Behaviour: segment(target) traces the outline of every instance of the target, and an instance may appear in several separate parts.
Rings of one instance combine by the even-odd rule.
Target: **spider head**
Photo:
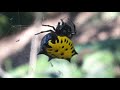
[[[67,23],[65,23],[61,18],[61,25],[59,21],[58,24],[56,28],[56,33],[59,35],[63,36],[67,36],[68,38],[72,38],[73,36],[74,34],[75,36],[76,32],[75,26],[72,22],[71,20],[71,22],[73,25],[73,27],[71,26]]]

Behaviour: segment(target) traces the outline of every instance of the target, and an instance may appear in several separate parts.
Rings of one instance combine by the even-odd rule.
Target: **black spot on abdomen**
[[[73,49],[73,47],[70,48]]]
[[[57,43],[59,43],[59,40],[57,38]]]
[[[66,39],[63,41],[66,42]]]
[[[64,55],[64,53],[61,53],[61,55]]]
[[[48,48],[53,48],[49,45],[47,45]]]
[[[68,43],[68,39],[67,42],[65,43]]]
[[[66,48],[65,50],[67,51],[69,49]]]
[[[55,52],[58,52],[58,50],[55,50]]]
[[[74,50],[71,52],[74,53],[76,51]]]

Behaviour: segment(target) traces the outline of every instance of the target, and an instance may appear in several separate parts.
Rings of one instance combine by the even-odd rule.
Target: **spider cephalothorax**
[[[58,24],[55,30],[57,32],[55,33],[61,36],[66,36],[70,38],[72,38],[72,36],[76,34],[76,32],[75,25],[71,22],[73,25],[73,29],[72,31],[72,27],[67,24],[68,23],[63,22],[62,18],[61,21],[62,22],[61,26],[59,21]]]
[[[62,24],[61,25],[59,21],[58,24],[56,28],[54,26],[46,25],[41,25],[44,26],[52,27],[54,29],[52,30],[43,31],[34,35],[37,35],[41,33],[47,32],[51,32],[44,36],[41,42],[41,45],[40,50],[38,54],[44,54],[48,56],[49,58],[49,62],[52,58],[56,58],[65,59],[69,61],[70,61],[71,57],[75,55],[76,54],[77,54],[76,50],[74,48],[73,43],[71,39],[76,33],[75,25],[71,22],[73,25],[73,30],[71,26],[70,26],[61,19]]]

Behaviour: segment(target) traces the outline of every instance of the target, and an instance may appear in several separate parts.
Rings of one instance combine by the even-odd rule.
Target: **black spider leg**
[[[54,31],[52,30],[48,30],[46,31],[42,31],[38,33],[34,34],[36,35],[47,32],[53,32],[54,34]]]
[[[50,25],[46,25],[42,24],[42,26],[47,26],[53,28],[53,30],[56,30],[55,27]]]
[[[56,30],[60,29],[60,22],[58,22],[58,24],[56,28]]]
[[[62,25],[65,25],[64,21],[62,20],[64,19],[60,19],[62,23]]]
[[[42,23],[42,26],[46,26],[51,27],[54,29],[52,30],[42,31],[41,32],[34,34],[37,35],[41,33],[47,32],[51,32],[54,33],[56,31],[52,31],[55,30],[56,30],[54,26],[48,25],[43,25]]]
[[[74,33],[71,34],[74,35],[76,34],[76,28],[74,23],[68,18],[68,19],[73,25],[74,29]]]

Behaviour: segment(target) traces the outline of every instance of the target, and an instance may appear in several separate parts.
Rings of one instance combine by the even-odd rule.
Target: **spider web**
[[[19,11],[15,13],[17,14],[15,18],[14,13],[12,17],[8,17],[8,21],[10,21],[8,23],[9,27],[4,35],[4,37],[15,34],[22,31],[26,28],[30,26],[29,25],[25,25],[21,23],[21,16],[19,10],[17,10]],[[5,16],[7,16],[6,14]]]

